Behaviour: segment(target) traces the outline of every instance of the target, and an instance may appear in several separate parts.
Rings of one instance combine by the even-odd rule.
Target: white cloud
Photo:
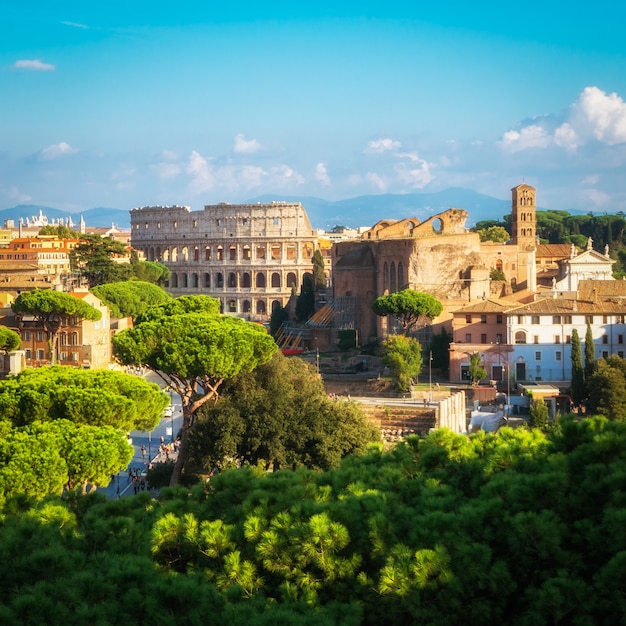
[[[68,21],[62,21],[61,24],[71,27],[81,29],[87,29],[90,28],[86,25],[79,23]]]
[[[608,205],[612,199],[610,195],[606,193],[596,189],[583,189],[583,194],[594,204],[596,208],[602,207]]]
[[[530,148],[544,148],[550,145],[551,138],[544,128],[537,124],[533,124],[523,128],[519,131],[515,130],[511,130],[504,133],[502,141],[500,143],[503,148],[510,152],[516,152]]]
[[[17,60],[13,66],[16,69],[34,71],[53,71],[56,69],[54,65],[37,60]]]
[[[300,185],[304,183],[304,178],[296,171],[287,165],[281,164],[281,165],[271,168],[270,172],[274,181],[282,186],[294,185]]]
[[[176,163],[166,163],[162,162],[154,165],[152,167],[158,174],[159,178],[164,179],[170,179],[174,178],[180,174],[182,170],[180,165]]]
[[[189,158],[186,171],[191,177],[191,186],[194,191],[199,192],[205,192],[215,187],[215,177],[211,163],[201,155],[197,151],[193,150]]]
[[[328,173],[326,165],[321,162],[316,165],[315,170],[315,179],[323,185],[325,186],[329,186],[331,182]]]
[[[615,93],[608,94],[596,86],[585,88],[560,121],[550,116],[535,119],[532,123],[505,132],[499,145],[505,151],[513,153],[528,149],[544,149],[554,146],[573,152],[583,145],[596,141],[611,146],[626,142],[626,102]]]
[[[580,141],[577,133],[571,125],[568,122],[564,123],[555,130],[554,137],[554,143],[558,146],[574,152],[578,146]]]
[[[64,142],[60,142],[60,143],[49,146],[41,150],[39,154],[40,159],[45,160],[52,160],[77,153],[79,149],[72,148],[68,143]]]
[[[399,149],[401,145],[400,142],[393,140],[389,138],[377,139],[379,140],[370,141],[364,151],[366,153],[382,153],[390,151]]]
[[[399,180],[404,184],[410,185],[411,187],[420,189],[424,187],[432,181],[434,177],[430,171],[429,163],[421,159],[416,167],[407,167],[404,165],[399,165],[395,167]]]
[[[234,152],[241,154],[251,154],[257,152],[261,147],[260,143],[256,139],[246,140],[244,135],[240,133],[235,136],[234,147]]]
[[[384,191],[387,189],[387,185],[381,176],[376,173],[368,172],[365,177],[367,181],[376,187],[380,191]]]
[[[9,190],[8,195],[11,199],[21,203],[27,202],[32,200],[32,196],[23,193],[19,191],[17,187],[14,186]]]
[[[581,94],[577,102],[572,107],[574,119],[591,131],[597,140],[610,145],[626,142],[626,102],[615,93],[608,94],[597,87],[586,87]]]

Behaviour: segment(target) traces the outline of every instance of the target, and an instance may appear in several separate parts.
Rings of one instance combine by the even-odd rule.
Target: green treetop
[[[404,334],[423,327],[428,324],[443,311],[443,306],[440,301],[429,294],[408,289],[379,297],[372,303],[372,308],[376,315],[383,316],[391,315],[400,323]]]
[[[240,373],[253,370],[256,366],[269,360],[277,348],[275,342],[262,326],[233,317],[212,314],[191,312],[157,316],[153,319],[141,322],[135,328],[123,331],[112,338],[114,353],[121,363],[146,366],[158,374],[171,389],[182,398],[183,420],[180,451],[172,475],[172,485],[179,482],[187,457],[189,432],[194,427],[196,411],[208,401],[217,401],[219,388],[223,381]],[[177,309],[174,303],[163,304],[162,310]],[[185,305],[178,302],[182,310]]]
[[[70,258],[73,270],[82,275],[88,282],[90,288],[98,285],[127,279],[132,273],[130,263],[118,263],[114,259],[127,256],[127,246],[111,237],[104,237],[93,234],[81,235],[78,245],[72,251]]]
[[[20,347],[21,341],[20,335],[16,332],[4,326],[0,326],[0,350],[6,354],[15,350]]]
[[[586,396],[584,374],[580,338],[577,329],[573,329],[571,339],[571,363],[572,369],[571,392],[572,399],[575,406],[580,406]]]
[[[134,318],[154,307],[169,301],[172,297],[164,290],[155,284],[137,280],[98,285],[91,290],[104,304],[109,307],[112,317],[130,317]]]
[[[379,354],[382,362],[391,370],[395,385],[400,391],[405,392],[409,390],[413,380],[416,379],[421,371],[422,365],[421,345],[416,339],[408,337],[404,335],[392,335],[382,342]]]

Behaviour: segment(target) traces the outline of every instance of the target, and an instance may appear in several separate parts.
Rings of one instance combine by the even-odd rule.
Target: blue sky
[[[339,199],[368,194],[432,192],[452,187],[463,187],[506,199],[510,188],[524,181],[538,188],[538,205],[554,209],[612,212],[626,210],[626,3],[529,1],[521,5],[487,2],[300,2],[238,3],[137,1],[17,3],[1,0],[0,41],[0,210],[20,204],[39,204],[75,211],[101,206],[121,209],[153,204],[186,204],[195,209],[217,202],[239,202],[262,194]]]

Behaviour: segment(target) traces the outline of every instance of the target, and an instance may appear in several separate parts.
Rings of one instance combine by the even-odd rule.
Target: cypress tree
[[[577,329],[573,329],[571,340],[571,359],[572,369],[571,392],[572,399],[575,406],[579,406],[585,398],[584,375],[582,361],[582,357],[580,340]]]
[[[585,382],[589,381],[595,372],[596,368],[595,349],[593,341],[593,335],[591,326],[588,322],[585,338],[585,353],[584,376]]]

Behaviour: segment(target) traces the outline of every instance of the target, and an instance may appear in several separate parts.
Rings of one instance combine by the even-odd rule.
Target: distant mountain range
[[[305,208],[314,228],[328,230],[337,225],[349,227],[370,226],[383,219],[399,219],[415,217],[422,221],[433,215],[451,208],[461,208],[467,210],[469,214],[467,225],[471,226],[480,221],[490,219],[500,219],[511,211],[511,200],[503,200],[462,188],[450,188],[436,193],[388,194],[363,196],[335,201],[330,201],[315,197],[264,195],[248,199],[247,203],[265,203],[273,201],[300,202]],[[40,211],[50,220],[70,217],[77,226],[81,215],[89,227],[109,227],[114,223],[122,230],[130,228],[130,210],[98,207],[75,213],[66,212],[51,207],[35,205],[19,205],[12,208],[0,210],[0,226],[8,219],[13,219],[16,225],[20,218],[24,219],[39,215]],[[203,207],[194,207],[197,211]]]

